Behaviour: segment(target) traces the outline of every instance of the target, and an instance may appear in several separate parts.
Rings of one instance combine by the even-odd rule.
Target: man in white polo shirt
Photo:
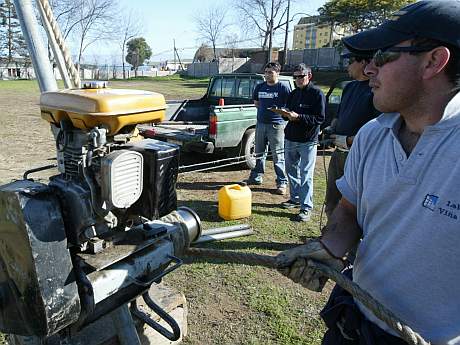
[[[344,39],[344,44],[352,52],[375,52],[372,60],[365,70],[374,94],[374,105],[383,114],[363,127],[355,138],[345,166],[345,175],[336,183],[343,197],[319,239],[279,254],[278,263],[285,267],[281,272],[311,290],[320,291],[327,280],[308,266],[308,258],[324,262],[339,269],[344,267],[342,260],[353,246],[360,242],[351,275],[354,281],[426,339],[434,344],[454,345],[460,343],[460,96],[460,0],[446,1],[420,1],[405,7],[393,15],[379,27]],[[322,314],[328,328],[323,345],[349,344],[354,345],[406,344],[387,325],[375,317],[371,312],[336,286]]]

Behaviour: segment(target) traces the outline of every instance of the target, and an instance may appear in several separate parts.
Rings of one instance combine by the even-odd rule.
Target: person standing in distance
[[[336,180],[343,176],[345,163],[350,148],[354,138],[360,128],[366,123],[377,116],[380,113],[373,107],[373,96],[372,91],[369,85],[369,77],[365,75],[364,70],[372,58],[372,54],[356,53],[350,52],[342,55],[343,58],[348,59],[348,75],[354,80],[346,85],[343,91],[341,102],[338,109],[336,118],[333,120],[329,129],[332,133],[330,137],[333,141],[336,148],[332,154],[327,173],[328,174],[325,204],[325,212],[329,218],[341,198],[341,194],[337,188],[336,184]]]
[[[290,92],[287,86],[281,83],[278,79],[281,68],[279,62],[270,62],[265,65],[264,71],[265,77],[265,82],[257,85],[254,90],[253,97],[254,103],[257,108],[257,119],[255,139],[255,153],[257,158],[255,168],[251,170],[250,176],[246,182],[250,185],[261,185],[263,181],[263,176],[265,172],[265,164],[267,153],[268,145],[270,145],[276,177],[276,193],[282,195],[286,195],[287,183],[287,179],[285,171],[284,148],[284,130],[286,121],[278,114],[268,109],[271,108],[281,108],[286,106],[287,99]]]
[[[286,170],[289,182],[290,199],[282,203],[282,208],[289,208],[300,207],[300,213],[293,219],[297,221],[309,221],[313,207],[313,177],[316,159],[318,136],[320,130],[320,126],[325,119],[325,97],[322,91],[311,82],[312,76],[311,69],[302,63],[294,68],[293,76],[297,88],[290,93],[287,103],[287,107],[290,111],[286,113],[286,117],[289,121],[285,129],[285,156]]]

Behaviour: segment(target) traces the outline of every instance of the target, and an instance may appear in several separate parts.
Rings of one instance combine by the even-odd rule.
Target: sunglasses
[[[374,54],[373,59],[374,63],[376,67],[381,67],[386,64],[390,62],[396,61],[400,57],[402,53],[416,53],[427,52],[437,47],[438,46],[409,46],[405,47],[392,47],[385,50],[379,50]]]
[[[296,79],[302,79],[307,75],[293,75],[293,78]]]

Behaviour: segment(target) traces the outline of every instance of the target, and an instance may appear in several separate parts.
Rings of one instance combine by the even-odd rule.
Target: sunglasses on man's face
[[[390,62],[396,61],[400,57],[402,53],[416,53],[427,52],[437,47],[438,46],[407,46],[405,47],[392,47],[385,50],[379,50],[374,54],[373,59],[374,63],[376,67],[381,67]]]
[[[348,60],[348,64],[350,65],[354,63],[355,62],[359,62],[362,60],[359,60],[355,57],[349,57]]]
[[[307,75],[293,75],[293,78],[296,79],[302,79]]]

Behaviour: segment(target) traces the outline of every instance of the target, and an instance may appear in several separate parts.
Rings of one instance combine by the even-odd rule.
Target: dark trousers
[[[405,341],[386,332],[373,323],[367,320],[361,312],[350,294],[337,285],[336,285],[331,293],[328,301],[320,315],[328,328],[323,338],[322,345],[408,345]],[[343,273],[350,278],[352,277],[352,270],[350,269]]]

